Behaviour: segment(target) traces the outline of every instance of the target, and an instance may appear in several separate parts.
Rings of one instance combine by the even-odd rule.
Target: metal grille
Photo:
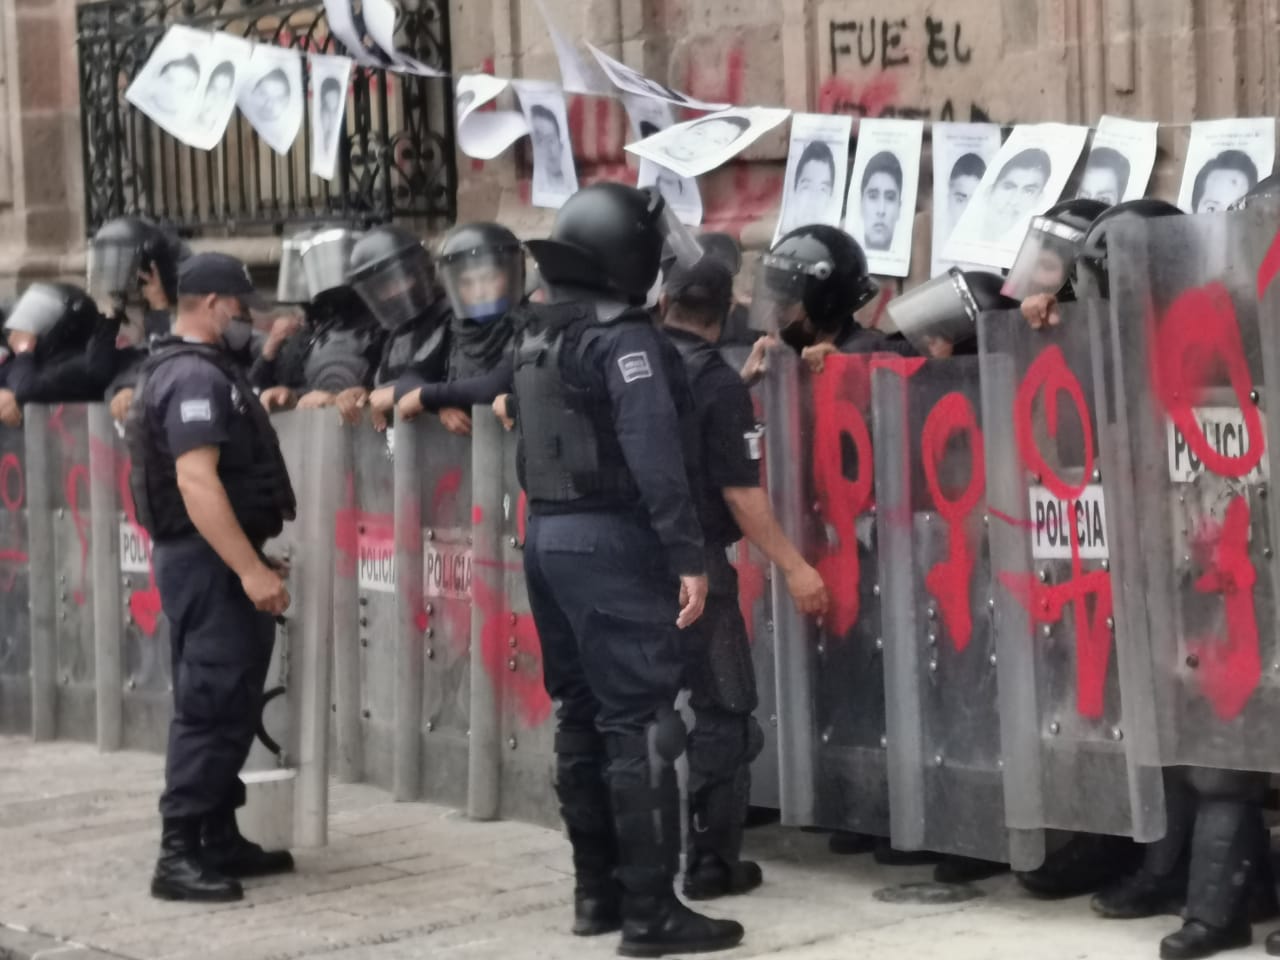
[[[274,154],[237,110],[221,143],[209,152],[189,148],[164,132],[124,99],[125,90],[171,25],[178,23],[304,51],[343,54],[340,44],[330,35],[321,3],[254,0],[96,0],[77,8],[86,224],[90,233],[111,217],[132,213],[174,223],[186,233],[276,232],[286,224],[326,219],[370,223],[410,217],[436,223],[453,219],[456,209],[451,79],[408,76],[356,67],[348,97],[345,128],[333,182],[311,176],[310,99],[301,132],[288,156]],[[448,0],[399,0],[398,41],[402,49],[423,62],[446,71],[450,68]]]

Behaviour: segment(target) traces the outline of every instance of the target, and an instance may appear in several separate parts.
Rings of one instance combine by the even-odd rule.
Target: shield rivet
[[[1198,668],[1199,664],[1199,657],[1195,654],[1189,654],[1185,660],[1186,666],[1192,669]]]
[[[883,650],[884,646],[884,643],[882,638],[877,637],[875,640],[875,649],[878,651]]]
[[[994,666],[997,665],[997,655],[993,653],[990,655],[989,660],[990,665]]]
[[[943,758],[941,754],[937,754],[934,758],[934,764],[937,768],[943,766]]]
[[[516,750],[518,743],[516,736],[511,736],[508,740],[508,745],[511,750]]]
[[[1040,582],[1044,583],[1048,582],[1049,577],[1047,568],[1041,568],[1037,573],[1037,577]]]
[[[1118,742],[1123,740],[1123,731],[1118,727],[1113,727],[1111,733],[1112,739]]]
[[[872,590],[873,596],[879,597],[881,594],[881,589],[879,583],[874,584]]]
[[[1059,734],[1061,728],[1059,722],[1053,721],[1049,726],[1049,730],[1051,734],[1055,736]]]
[[[1047,638],[1052,637],[1052,626],[1049,624],[1044,624],[1042,627],[1042,635]]]
[[[1109,559],[1104,558],[1101,562],[1101,567],[1103,571],[1109,571],[1110,567]]]
[[[887,736],[881,735],[879,742],[881,748],[887,748]]]
[[[1095,482],[1099,482],[1101,478],[1100,468],[1095,467],[1092,472],[1092,480]]]

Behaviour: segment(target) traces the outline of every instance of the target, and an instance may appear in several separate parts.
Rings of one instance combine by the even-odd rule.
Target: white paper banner
[[[1145,194],[1156,160],[1158,123],[1103,116],[1097,126],[1076,197],[1092,199],[1111,205],[1141,198]]]
[[[584,59],[574,45],[557,27],[548,12],[543,0],[537,0],[537,5],[555,50],[564,90],[570,93],[609,95],[613,92],[610,84],[597,65]]]
[[[455,87],[455,110],[458,147],[464,154],[475,159],[490,160],[500,155],[521,137],[530,133],[528,124],[522,112],[507,110],[482,111],[478,109],[492,101],[508,87],[509,81],[484,74],[471,74],[460,77]]]
[[[700,225],[703,215],[703,203],[696,179],[683,177],[647,159],[640,159],[637,180],[637,187],[655,186],[682,223],[693,226]],[[623,98],[633,136],[640,141],[674,124],[673,108],[666,102],[624,93]]]
[[[308,60],[310,71],[310,83],[309,87],[312,143],[312,156],[311,173],[326,180],[332,180],[336,172],[337,156],[345,125],[344,119],[354,61],[348,57],[310,54]]]
[[[910,270],[911,248],[924,122],[917,120],[885,119],[865,119],[860,122],[855,160],[846,205],[845,230],[862,244],[872,275],[906,277]]]
[[[988,168],[1001,147],[1001,130],[998,124],[935,123],[932,128],[933,182],[934,194],[932,216],[931,258],[930,276],[938,276],[954,265],[964,269],[982,269],[981,265],[960,263],[945,260],[942,255],[946,243],[978,188]]]
[[[578,188],[563,91],[557,84],[540,81],[513,81],[512,85],[520,102],[532,141],[533,167],[531,201],[534,206],[558,209]]]
[[[212,35],[183,26],[173,26],[166,33],[125,93],[126,100],[141,111],[164,130],[185,143],[192,142],[198,104],[197,95],[204,84],[203,55],[212,43]]]
[[[724,103],[710,103],[698,100],[655,81],[611,57],[591,44],[586,44],[612,83],[621,91],[643,97],[661,100],[683,107],[696,110],[717,111],[724,110],[732,105]]]
[[[1275,157],[1275,118],[1264,117],[1200,121],[1192,124],[1182,182],[1177,205],[1188,213],[1222,212],[1260,181],[1271,174]]]
[[[246,79],[239,89],[238,106],[265,143],[279,154],[287,154],[295,141],[302,124],[304,109],[302,90],[302,57],[298,51],[262,44],[256,44],[248,65]]]
[[[818,114],[794,114],[791,121],[791,136],[780,215],[774,236],[774,242],[793,229],[811,224],[840,225],[843,209],[845,184],[847,180],[850,142],[853,118],[848,116],[833,116]]]
[[[791,113],[786,109],[754,107],[727,110],[673,126],[646,139],[626,146],[627,151],[643,159],[648,159],[684,177],[695,177],[721,166],[785,120]]]

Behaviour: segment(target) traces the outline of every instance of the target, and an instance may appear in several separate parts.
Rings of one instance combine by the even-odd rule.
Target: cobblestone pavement
[[[157,842],[156,800],[163,775],[160,757],[135,753],[99,754],[92,746],[0,739],[0,958],[255,960],[324,957],[334,960],[600,958],[613,956],[615,937],[581,940],[568,935],[572,885],[567,846],[558,832],[512,822],[470,823],[456,811],[426,804],[396,804],[375,787],[333,785],[330,843],[327,848],[299,851],[296,875],[250,882],[245,902],[218,908],[161,903],[146,894]],[[748,897],[715,903],[710,912],[743,920],[749,932],[744,945],[724,957],[778,957],[790,960],[880,960],[924,957],[1056,960],[1126,960],[1155,956],[1158,938],[1176,926],[1174,918],[1110,923],[1094,918],[1083,899],[1048,904],[1028,898],[1007,875],[975,885],[979,896],[964,902],[892,903],[879,898],[928,879],[929,868],[881,868],[867,856],[841,858],[828,855],[823,836],[771,827],[749,832],[750,852],[765,863],[766,886]]]

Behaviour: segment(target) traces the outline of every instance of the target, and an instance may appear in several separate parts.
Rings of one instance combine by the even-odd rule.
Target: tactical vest
[[[304,382],[307,390],[318,390],[336,394],[348,389],[365,385],[369,372],[368,350],[375,337],[375,331],[369,328],[335,328],[318,333],[312,340],[304,365]]]
[[[566,504],[590,498],[622,504],[639,502],[639,492],[617,439],[604,382],[589,386],[598,377],[581,362],[585,352],[594,341],[621,322],[649,322],[646,314],[629,311],[607,324],[599,322],[590,303],[567,303],[555,305],[528,304],[512,316],[516,328],[513,387],[519,406],[518,423],[520,480],[531,501]]]
[[[160,341],[152,354],[141,365],[135,398],[126,421],[126,435],[132,461],[130,487],[140,522],[156,542],[193,535],[197,532],[188,514],[177,484],[175,459],[165,453],[156,434],[157,427],[150,413],[147,392],[151,378],[162,365],[184,355],[195,355],[216,367],[241,394],[251,429],[252,452],[243,469],[226,470],[225,458],[219,461],[219,476],[240,526],[250,541],[257,545],[281,533],[284,521],[296,518],[296,501],[275,431],[263,406],[257,402],[242,369],[223,350],[209,345],[179,341]]]

